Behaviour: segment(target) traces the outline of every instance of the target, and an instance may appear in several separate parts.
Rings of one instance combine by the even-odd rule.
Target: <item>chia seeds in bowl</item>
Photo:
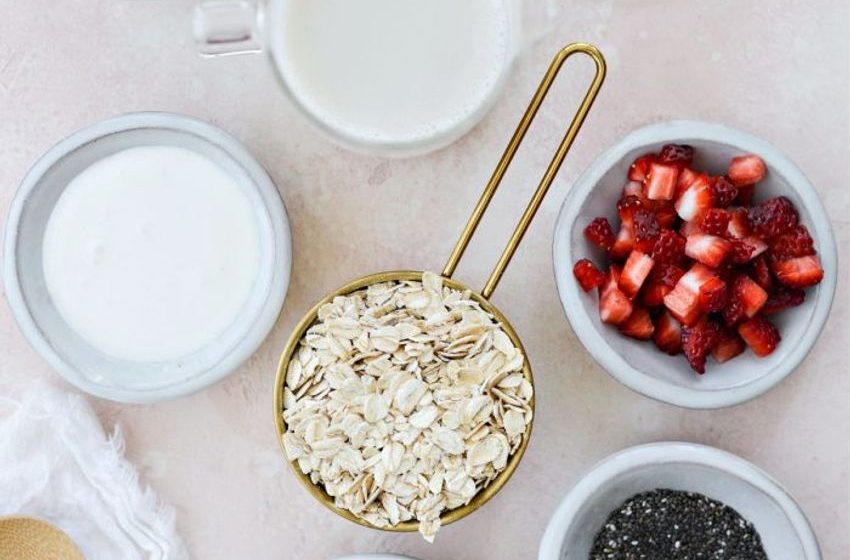
[[[760,536],[751,523],[729,506],[698,493],[659,489],[634,495],[610,514],[602,528],[597,532],[588,560],[687,559],[728,560],[766,560],[767,556],[762,545]]]

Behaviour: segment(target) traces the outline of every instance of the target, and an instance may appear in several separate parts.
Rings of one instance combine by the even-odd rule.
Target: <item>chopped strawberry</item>
[[[728,260],[731,265],[740,265],[745,263],[752,259],[756,248],[742,240],[737,239],[733,239],[730,241],[731,249],[728,255]]]
[[[624,260],[634,248],[635,239],[631,226],[623,224],[620,229],[614,243],[607,253],[609,258],[616,261]]]
[[[746,347],[743,341],[737,333],[727,328],[721,328],[718,334],[718,338],[717,342],[712,350],[712,355],[718,363],[724,363],[743,353]]]
[[[699,296],[699,303],[701,308],[707,312],[719,312],[727,305],[728,299],[727,286],[725,282],[718,277],[713,277],[708,280],[700,287]]]
[[[673,231],[669,230],[662,230],[659,235],[656,241],[651,254],[652,258],[659,262],[673,264],[680,264],[685,256],[685,248],[686,242],[685,238]]]
[[[790,200],[785,197],[775,197],[749,209],[749,222],[753,233],[763,238],[771,237],[785,232],[793,228],[797,225],[799,217],[797,212]]]
[[[654,264],[653,259],[648,255],[635,249],[629,256],[623,268],[619,281],[619,288],[626,296],[632,299],[636,296],[642,285],[649,274]]]
[[[618,287],[620,276],[620,268],[613,264],[610,269],[605,283],[600,288],[599,311],[601,320],[605,322],[617,325],[625,321],[632,312],[633,307],[631,301]]]
[[[719,335],[719,326],[713,321],[704,319],[692,327],[683,327],[682,334],[683,350],[686,358],[691,366],[697,373],[701,374],[705,373],[705,364],[706,358],[718,341]]]
[[[754,235],[750,235],[742,239],[743,242],[749,245],[753,249],[751,258],[754,258],[764,253],[768,249],[768,245],[760,238]]]
[[[808,230],[805,225],[799,225],[794,228],[782,234],[776,236],[771,239],[769,245],[772,259],[777,260],[781,260],[817,254],[814,248],[814,242]]]
[[[679,234],[686,238],[693,234],[699,234],[703,233],[699,226],[699,221],[700,220],[696,219],[691,221],[683,221],[679,229]]]
[[[639,197],[634,195],[630,195],[624,197],[617,202],[617,209],[618,215],[622,223],[625,223],[631,225],[633,218],[635,212],[644,207]]]
[[[624,187],[622,197],[624,198],[628,196],[634,196],[640,199],[644,199],[643,187],[643,183],[636,181],[628,181]]]
[[[647,198],[653,200],[670,200],[674,198],[679,171],[676,165],[666,163],[652,162],[649,166],[649,170],[646,177],[645,188],[645,193]]]
[[[727,231],[731,216],[729,212],[725,210],[716,208],[710,208],[701,215],[699,219],[699,228],[704,233],[716,236],[724,236]]]
[[[635,234],[635,249],[648,253],[651,252],[660,233],[660,228],[656,214],[649,210],[642,208],[634,212],[633,217],[633,230]]]
[[[596,217],[584,230],[584,235],[593,244],[602,249],[607,251],[613,246],[616,239],[609,221],[604,217]]]
[[[699,174],[687,167],[681,169],[679,175],[677,183],[675,197],[678,198],[684,190],[688,187],[695,181]]]
[[[764,162],[758,155],[751,154],[732,158],[727,173],[727,175],[732,183],[736,186],[754,185],[763,179],[766,173],[766,168]]]
[[[692,326],[702,315],[699,293],[703,285],[716,275],[707,267],[697,262],[689,271],[680,278],[673,290],[664,297],[664,304],[674,317],[686,326]]]
[[[680,167],[685,167],[690,166],[693,161],[694,153],[694,149],[691,145],[673,144],[668,144],[663,146],[658,156],[658,161],[667,164],[673,164]]]
[[[758,316],[741,324],[738,328],[738,333],[757,356],[762,357],[769,355],[774,351],[781,339],[778,329],[775,326],[762,316]]]
[[[727,237],[737,239],[741,239],[750,235],[750,231],[747,208],[738,208],[730,211],[730,220],[727,229]]]
[[[619,326],[620,330],[624,335],[641,340],[648,340],[652,337],[654,330],[654,326],[648,310],[642,307],[635,307],[629,317]]]
[[[711,178],[710,183],[712,188],[714,204],[716,208],[726,208],[738,197],[738,188],[733,185],[725,176],[716,176]]]
[[[715,268],[719,267],[731,249],[730,242],[720,237],[704,234],[695,233],[687,237],[685,249],[685,254],[690,257],[710,267]]]
[[[768,295],[766,291],[748,276],[744,274],[741,274],[734,279],[730,292],[728,304],[723,308],[723,316],[727,325],[732,326],[746,318],[750,318],[760,311],[767,301]]]
[[[672,228],[678,220],[678,215],[672,202],[667,204],[659,204],[654,210],[656,214],[659,225],[663,228]]]
[[[587,259],[580,259],[575,265],[573,270],[574,274],[582,288],[586,292],[602,285],[606,279],[606,275],[596,267],[594,263]]]
[[[656,160],[656,155],[652,153],[649,153],[639,157],[632,163],[628,175],[629,180],[632,181],[644,182],[649,171],[649,165]]]
[[[704,174],[699,174],[689,186],[684,189],[676,200],[675,207],[678,214],[683,220],[690,221],[694,219],[712,206],[713,200],[712,190],[709,184],[708,176]]]
[[[663,263],[656,263],[651,272],[647,280],[643,289],[642,300],[647,306],[654,307],[663,305],[665,296],[671,291],[684,273],[684,270],[675,265]]]
[[[763,315],[771,315],[779,312],[783,310],[801,305],[805,301],[806,293],[803,289],[790,288],[779,284],[769,295],[767,301],[762,310]]]
[[[760,256],[753,259],[750,269],[751,276],[761,287],[767,291],[770,291],[773,285],[773,278],[768,265],[767,261],[764,256]]]
[[[796,288],[804,288],[817,284],[823,279],[824,273],[819,260],[817,256],[813,255],[772,262],[771,268],[778,281],[788,286]]]
[[[747,207],[751,205],[754,195],[755,185],[747,185],[745,186],[738,186],[738,195],[734,202],[739,205]]]
[[[657,347],[669,355],[675,355],[681,352],[682,348],[682,326],[669,312],[665,311],[657,317],[655,321],[654,341]]]

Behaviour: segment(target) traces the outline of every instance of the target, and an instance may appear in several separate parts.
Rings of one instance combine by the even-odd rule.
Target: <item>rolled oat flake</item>
[[[589,556],[589,560],[688,559],[727,560],[758,560],[767,559],[760,537],[751,523],[729,506],[697,493],[659,489],[633,496],[610,515],[596,536]]]

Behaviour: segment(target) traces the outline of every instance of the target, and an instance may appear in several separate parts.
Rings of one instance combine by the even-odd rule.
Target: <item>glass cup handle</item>
[[[262,32],[264,13],[262,4],[251,0],[207,0],[195,6],[193,21],[195,39],[201,54],[207,56],[254,53],[261,52],[263,48]]]

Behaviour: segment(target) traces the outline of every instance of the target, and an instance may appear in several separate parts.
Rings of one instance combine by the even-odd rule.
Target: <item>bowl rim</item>
[[[273,327],[281,311],[290,280],[292,255],[291,234],[287,212],[277,187],[267,172],[241,142],[220,128],[196,118],[173,113],[144,111],[123,114],[101,120],[75,131],[52,146],[30,167],[20,184],[11,204],[5,229],[2,277],[9,305],[20,330],[31,346],[62,377],[77,388],[98,397],[126,403],[148,403],[174,398],[196,392],[219,381],[236,369],[257,350]],[[252,322],[251,327],[228,355],[214,366],[189,373],[187,381],[149,389],[133,389],[100,385],[85,377],[52,348],[36,322],[24,298],[17,267],[18,237],[23,210],[31,193],[50,169],[69,154],[90,142],[118,133],[138,129],[174,130],[187,133],[213,145],[226,152],[250,177],[252,187],[258,190],[264,207],[269,216],[274,246],[273,274],[268,284],[262,287],[268,294],[266,302],[255,315],[242,320]]]
[[[277,369],[273,391],[273,413],[278,442],[285,461],[304,488],[324,506],[346,520],[368,528],[391,532],[413,532],[418,530],[419,523],[416,519],[385,527],[378,527],[346,510],[336,506],[333,498],[299,469],[295,462],[289,460],[283,442],[283,437],[287,430],[282,414],[284,406],[283,392],[288,364],[304,334],[317,318],[319,308],[341,295],[346,295],[379,282],[412,280],[421,281],[424,271],[402,270],[380,272],[357,278],[329,293],[308,310],[292,331],[281,354]],[[440,274],[443,284],[453,289],[470,292],[473,299],[481,305],[484,310],[492,314],[513,343],[524,355],[523,374],[532,386],[533,393],[529,403],[532,413],[532,419],[526,427],[522,442],[516,452],[510,455],[505,469],[485,487],[475,494],[469,503],[443,512],[440,516],[442,526],[458,521],[484,506],[506,485],[520,464],[531,439],[535,416],[536,390],[529,358],[519,336],[503,313],[485,297],[462,282]]]
[[[723,471],[751,485],[766,495],[780,508],[794,528],[807,560],[820,560],[821,556],[819,545],[810,523],[801,509],[788,492],[770,475],[752,463],[732,453],[708,445],[678,441],[665,441],[634,446],[618,451],[595,464],[563,498],[552,515],[541,540],[538,556],[538,560],[559,560],[564,536],[579,510],[603,484],[622,474],[642,466],[670,463],[685,463],[709,467]]]
[[[577,180],[563,202],[554,228],[552,248],[556,286],[564,312],[575,334],[584,347],[602,368],[618,381],[633,390],[656,400],[686,408],[701,409],[723,408],[744,403],[765,393],[794,371],[810,352],[825,324],[831,308],[837,283],[837,250],[830,220],[815,189],[799,168],[779,150],[768,142],[750,134],[718,123],[687,120],[674,120],[649,125],[630,132],[594,160]],[[578,209],[605,173],[631,151],[652,144],[686,138],[704,140],[735,147],[743,151],[759,154],[769,166],[777,170],[798,194],[810,218],[825,272],[808,326],[786,359],[766,375],[746,384],[723,389],[700,389],[678,386],[652,377],[635,368],[615,352],[591,321],[579,299],[579,291],[569,284],[564,271],[571,270],[572,254],[569,239],[573,223],[569,217],[578,218]]]

